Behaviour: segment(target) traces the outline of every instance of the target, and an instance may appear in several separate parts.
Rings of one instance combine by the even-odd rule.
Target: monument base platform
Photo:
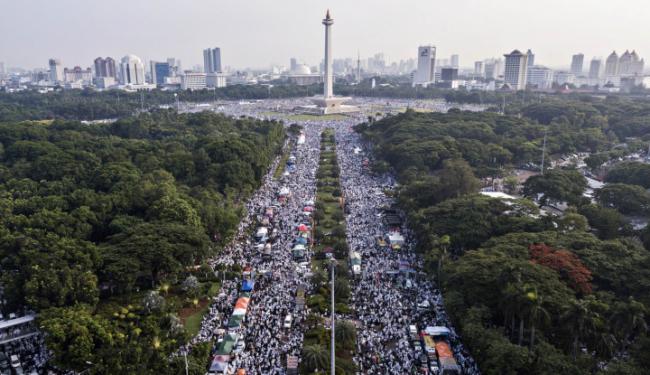
[[[360,110],[358,107],[350,105],[341,104],[351,98],[346,97],[317,97],[312,99],[312,101],[315,105],[297,107],[297,110],[303,113],[313,114],[318,115],[341,114],[359,112]]]

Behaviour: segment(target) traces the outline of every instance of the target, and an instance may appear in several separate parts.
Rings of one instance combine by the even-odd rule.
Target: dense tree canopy
[[[284,141],[282,124],[244,118],[235,119],[211,113],[180,115],[172,111],[162,110],[119,120],[111,124],[91,125],[59,120],[49,124],[29,122],[0,123],[0,253],[0,274],[9,308],[26,305],[41,312],[40,320],[48,335],[49,348],[55,351],[55,363],[66,369],[83,370],[86,360],[105,367],[97,373],[152,373],[168,363],[165,358],[183,337],[182,329],[177,333],[169,309],[130,307],[123,313],[117,308],[117,319],[94,309],[104,310],[108,299],[129,300],[139,291],[177,282],[191,266],[199,265],[209,255],[214,255],[236,230],[245,198],[257,188]],[[128,344],[130,351],[121,350]]]
[[[598,373],[643,373],[641,363],[646,356],[638,350],[624,362],[612,361],[622,349],[641,347],[646,340],[650,253],[636,238],[624,237],[634,233],[621,213],[646,211],[647,192],[640,186],[610,184],[596,191],[597,205],[582,196],[587,187],[586,179],[575,169],[547,169],[544,174],[530,177],[524,185],[525,196],[540,198],[540,203],[565,202],[572,206],[561,217],[542,213],[529,199],[505,200],[475,195],[474,174],[481,177],[505,174],[508,168],[540,163],[543,137],[547,133],[547,154],[602,151],[608,157],[592,161],[594,169],[622,153],[610,152],[610,147],[628,137],[646,137],[645,128],[630,118],[649,114],[650,104],[629,99],[609,98],[602,100],[569,97],[565,99],[553,98],[534,104],[512,104],[505,112],[522,114],[521,118],[488,113],[451,112],[427,114],[410,111],[356,127],[374,147],[373,169],[376,173],[395,172],[401,185],[398,192],[398,202],[408,215],[429,274],[436,278],[444,291],[446,307],[485,374],[590,374],[598,371],[598,360],[615,364]],[[639,179],[630,180],[615,169],[612,173],[622,182],[642,184]],[[445,169],[453,171],[454,178],[449,181],[439,181]],[[640,236],[650,246],[649,228]]]

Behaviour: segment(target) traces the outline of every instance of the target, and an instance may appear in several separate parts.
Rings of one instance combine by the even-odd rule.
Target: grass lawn
[[[282,175],[286,168],[286,163],[291,153],[292,149],[292,142],[290,142],[282,156],[282,157],[274,173],[274,179],[279,179]]]
[[[200,328],[203,317],[207,312],[210,305],[211,297],[217,295],[220,289],[220,283],[216,282],[212,282],[208,288],[207,295],[200,299],[198,305],[182,308],[179,312],[179,317],[183,323],[187,332],[192,336],[196,335]]]
[[[195,336],[199,331],[201,326],[201,322],[205,314],[208,310],[210,304],[208,299],[202,299],[196,307],[183,308],[179,313],[180,318],[184,325],[185,329],[190,336]]]
[[[263,116],[279,116],[283,117],[287,115],[286,114],[278,112],[270,111],[267,111],[263,112],[258,113]]]

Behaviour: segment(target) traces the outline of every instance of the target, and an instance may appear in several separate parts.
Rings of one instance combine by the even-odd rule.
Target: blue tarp
[[[297,243],[299,244],[303,244],[303,245],[307,244],[307,239],[303,237],[298,237],[296,240]]]
[[[244,280],[242,284],[242,286],[241,290],[246,292],[248,291],[252,291],[254,287],[254,280]]]

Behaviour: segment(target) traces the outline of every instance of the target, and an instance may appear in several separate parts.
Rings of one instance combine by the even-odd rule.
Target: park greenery
[[[362,124],[356,128],[373,147],[372,169],[376,173],[394,173],[399,180],[398,203],[406,212],[417,239],[417,248],[425,260],[425,270],[436,279],[444,294],[446,308],[484,374],[642,374],[650,363],[648,328],[650,273],[650,230],[636,231],[629,225],[626,215],[648,216],[647,169],[645,165],[627,163],[615,165],[606,178],[612,183],[596,190],[594,203],[582,195],[588,183],[575,169],[547,169],[544,174],[529,178],[521,190],[524,197],[513,200],[494,199],[476,193],[483,177],[507,177],[513,168],[539,169],[543,139],[546,134],[547,157],[580,152],[603,153],[607,156],[596,166],[615,161],[621,154],[606,154],[614,148],[628,148],[624,154],[639,150],[649,140],[650,102],[627,98],[585,99],[551,98],[534,104],[506,108],[508,115],[486,112],[474,113],[451,110],[447,114],[407,112]],[[540,207],[565,203],[569,206],[562,215],[543,214]]]
[[[244,118],[236,119],[212,113],[182,114],[167,110],[159,110],[106,124],[86,125],[76,121],[56,120],[49,124],[38,122],[0,122],[0,278],[9,311],[24,305],[39,312],[38,323],[45,331],[48,348],[54,352],[53,365],[63,370],[83,371],[87,369],[98,374],[184,373],[184,363],[168,358],[196,329],[210,297],[218,291],[219,283],[205,259],[216,254],[234,234],[243,211],[245,199],[257,188],[284,142],[285,134],[281,123]],[[194,351],[190,361],[195,374],[204,371],[210,347]]]
[[[319,167],[317,174],[317,197],[313,214],[314,234],[314,256],[313,262],[314,275],[312,279],[315,293],[308,297],[307,304],[312,311],[307,323],[302,353],[301,374],[313,374],[318,369],[322,371],[329,369],[330,363],[330,339],[331,331],[324,326],[324,320],[331,314],[330,304],[331,282],[329,278],[330,260],[326,257],[328,253],[337,260],[334,288],[335,296],[335,311],[340,314],[350,314],[349,302],[350,296],[350,277],[347,260],[348,256],[344,210],[344,200],[341,191],[334,133],[332,129],[327,129],[321,135]],[[335,329],[336,344],[336,373],[345,374],[354,374],[356,369],[351,357],[356,343],[356,328],[352,322],[345,320],[337,320]]]
[[[180,102],[212,102],[216,100],[248,100],[273,98],[304,97],[320,92],[320,88],[313,86],[281,85],[268,86],[260,85],[231,85],[226,87],[215,89],[171,91],[155,90],[135,92],[128,92],[120,90],[95,91],[91,89],[79,90],[59,90],[54,92],[44,93],[33,91],[25,91],[13,93],[0,93],[0,121],[12,121],[58,119],[93,120],[119,118],[131,115],[140,110],[147,110],[163,106],[175,106],[176,100]]]

